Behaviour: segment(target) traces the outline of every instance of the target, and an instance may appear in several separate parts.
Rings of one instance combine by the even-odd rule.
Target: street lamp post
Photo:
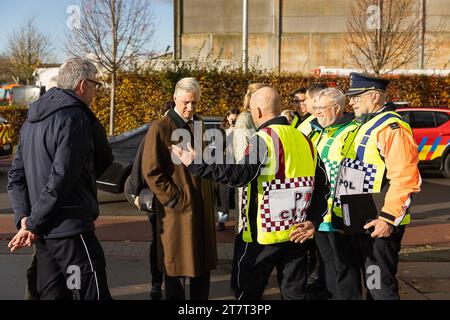
[[[247,74],[248,68],[248,0],[243,0],[243,30],[242,41],[243,45],[242,52],[242,56],[243,72]]]
[[[421,41],[421,69],[424,69],[425,57],[425,43],[426,23],[426,0],[422,0],[422,22]]]

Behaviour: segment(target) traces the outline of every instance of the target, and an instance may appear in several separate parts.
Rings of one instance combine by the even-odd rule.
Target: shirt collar
[[[175,107],[173,110],[179,115],[182,120],[186,123],[189,121],[193,121],[193,118],[187,119],[182,116]]]
[[[262,129],[271,125],[289,125],[288,121],[287,121],[286,117],[282,116],[278,116],[269,120],[261,125],[260,125],[258,129]]]

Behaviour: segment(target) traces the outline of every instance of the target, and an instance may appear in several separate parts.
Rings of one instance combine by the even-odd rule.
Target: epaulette
[[[394,130],[395,129],[399,129],[400,127],[399,123],[395,122],[390,124],[389,123],[390,128]]]

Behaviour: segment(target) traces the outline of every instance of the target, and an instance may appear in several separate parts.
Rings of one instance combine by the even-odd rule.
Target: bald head
[[[250,102],[250,108],[254,122],[258,126],[271,119],[280,115],[281,109],[281,97],[275,89],[271,87],[263,87],[255,92],[251,97]]]

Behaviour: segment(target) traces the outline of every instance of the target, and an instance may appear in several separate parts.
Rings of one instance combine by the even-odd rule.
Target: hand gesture
[[[315,228],[311,221],[308,221],[308,220],[301,223],[296,224],[296,229],[291,232],[290,237],[290,241],[297,243],[304,243],[305,241],[313,236],[315,232]]]
[[[26,225],[27,217],[21,219],[21,228],[12,239],[9,243],[8,246],[12,252],[25,246],[30,247],[37,238],[37,236],[30,231],[26,229]]]
[[[181,160],[181,161],[186,167],[190,165],[193,161],[195,158],[196,154],[189,142],[187,146],[188,147],[187,151],[178,146],[174,145],[171,146],[172,152],[177,158]]]
[[[372,227],[374,227],[374,231],[371,233],[371,237],[374,238],[382,238],[389,237],[392,233],[394,229],[393,225],[390,224],[383,220],[378,218],[368,223],[364,226],[364,229],[368,229]]]

